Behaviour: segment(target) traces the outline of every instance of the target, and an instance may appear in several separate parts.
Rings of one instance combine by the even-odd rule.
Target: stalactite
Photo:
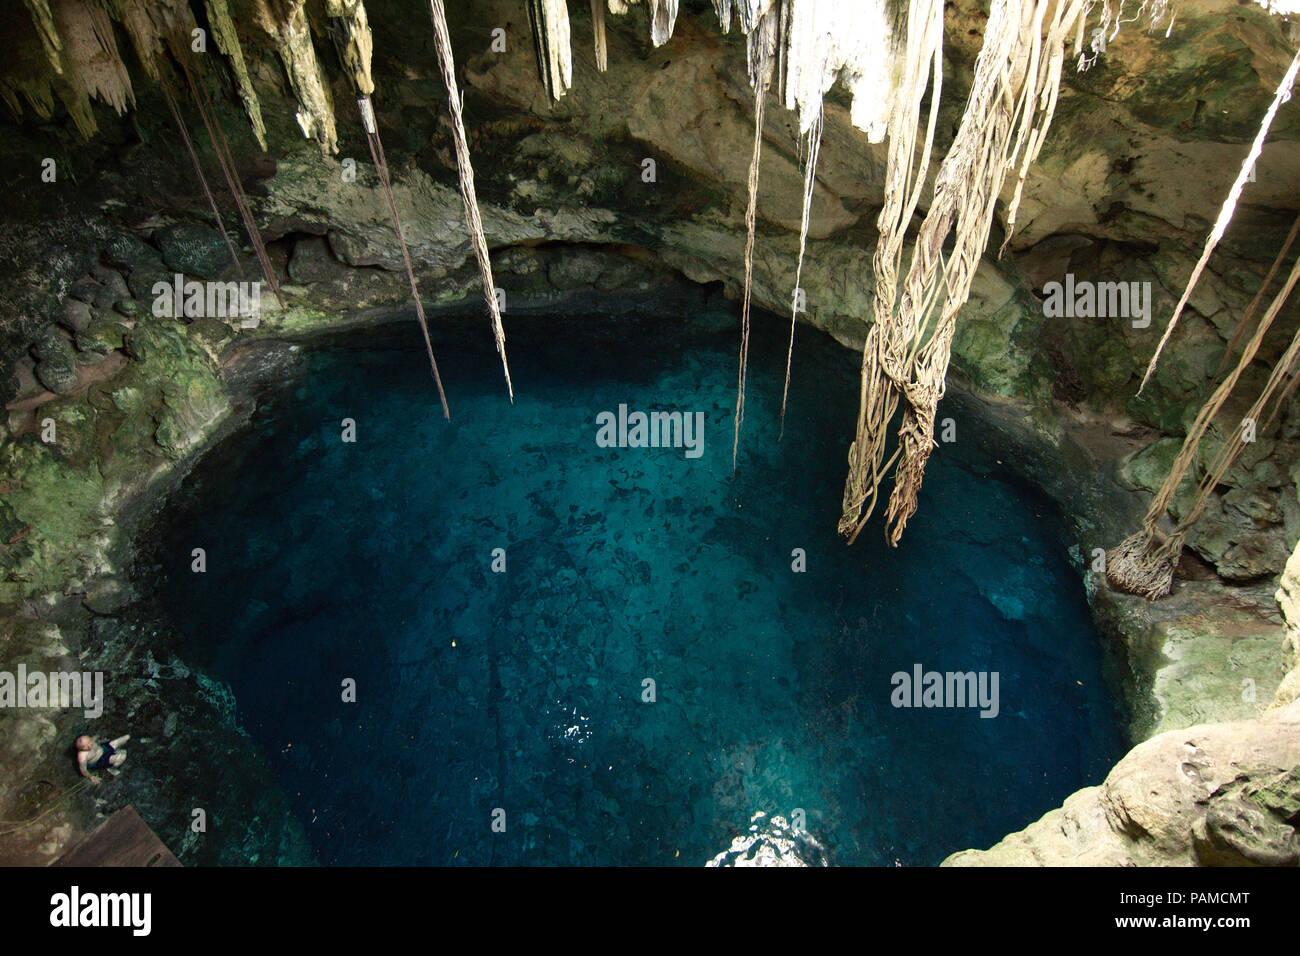
[[[360,0],[325,0],[325,9],[328,16],[342,22],[342,34],[338,44],[341,60],[352,73],[355,85],[362,96],[367,97],[373,94],[375,89],[371,73],[373,50],[373,40],[364,3]]]
[[[805,133],[822,107],[823,97],[838,79],[852,93],[851,122],[868,133],[870,142],[881,142],[900,91],[897,78],[905,71],[893,18],[909,6],[893,0],[855,0],[851,3],[813,0],[711,0],[724,32],[728,32],[734,15],[742,33],[748,35],[770,14],[779,40],[773,50],[775,90],[784,106],[799,113],[801,133]],[[659,47],[672,36],[679,8],[679,0],[645,0],[650,20],[652,44]],[[547,79],[547,65],[568,42],[566,21],[564,35],[537,28],[538,17],[534,15],[534,33],[539,45],[538,58],[544,81],[555,99],[564,92]],[[643,0],[608,0],[608,12],[621,15]],[[530,0],[530,12],[544,1]],[[600,2],[593,0],[593,12]]]
[[[712,0],[713,7],[718,17],[721,29],[723,33],[729,33],[732,19],[732,0]]]
[[[118,0],[119,17],[131,40],[137,56],[149,77],[156,81],[160,81],[159,58],[163,51],[162,35],[172,28],[161,21],[165,11],[153,0]]]
[[[867,132],[870,142],[882,142],[897,92],[897,79],[901,74],[891,55],[897,44],[886,0],[865,0],[855,3],[794,3],[789,10],[789,34],[784,38],[783,95],[785,108],[799,111],[801,132],[806,132],[822,103],[823,96],[839,78],[852,95],[850,118],[854,125]]]
[[[1243,335],[1248,328],[1266,291],[1272,282],[1300,231],[1300,217],[1296,218],[1282,246],[1279,250],[1270,268],[1244,313],[1235,330],[1211,379],[1218,379],[1226,369]]]
[[[646,2],[650,20],[652,44],[656,47],[661,46],[671,38],[679,10],[679,0],[609,0],[609,11],[616,15],[626,14],[631,6]],[[714,0],[716,10],[718,0]]]
[[[234,159],[216,113],[196,75],[199,67],[193,58],[183,33],[176,31],[167,38],[174,59],[179,63],[206,129],[211,144],[248,236],[257,256],[264,278],[275,297],[281,309],[285,309],[285,301],[246,195],[235,167]]]
[[[448,95],[460,185],[467,223],[480,271],[498,352],[502,360],[508,392],[513,403],[513,391],[505,349],[505,339],[502,319],[474,186],[474,179],[462,114],[461,99],[455,76],[455,69],[443,0],[430,0],[431,14],[440,70]]]
[[[165,82],[161,84],[164,97],[174,122],[191,159],[197,179],[212,210],[215,222],[226,244],[236,270],[241,269],[238,256],[222,219],[220,211],[210,187],[185,123],[169,83]]]
[[[1264,116],[1254,141],[1243,162],[1197,263],[1150,361],[1138,390],[1140,395],[1153,374],[1163,350],[1174,330],[1185,306],[1210,256],[1227,229],[1246,181],[1260,154],[1266,136],[1280,105],[1290,99],[1293,85],[1300,66],[1300,51],[1297,52],[1278,86],[1273,100]]]
[[[647,0],[650,8],[652,45],[658,47],[668,42],[673,33],[678,12],[678,0]]]
[[[28,23],[24,23],[21,17],[14,17],[14,35],[7,37],[7,56],[0,70],[0,93],[16,120],[22,119],[23,101],[41,120],[49,120],[53,113],[55,97],[52,81],[62,79],[54,70],[48,58],[48,50],[40,36],[41,26],[29,11]],[[61,49],[62,43],[54,33],[53,37]]]
[[[22,115],[22,111],[21,104],[18,98],[18,89],[10,84],[6,79],[0,77],[0,96],[16,119],[20,119]]]
[[[776,5],[777,0],[732,0],[732,5],[736,12],[741,32],[747,35],[751,32],[767,12]]]
[[[258,143],[263,152],[267,150],[266,133],[258,97],[251,80],[235,25],[231,17],[227,0],[205,0],[205,6],[213,35],[219,50],[229,59],[235,84]]]
[[[591,9],[593,25],[593,35],[596,64],[599,72],[606,72],[608,67],[607,50],[607,41],[605,17],[605,5],[604,0],[591,0]]]
[[[42,120],[48,120],[52,117],[54,102],[54,91],[48,78],[43,75],[37,75],[27,78],[7,76],[0,80],[0,87],[3,91],[4,99],[16,118],[21,117],[21,104],[16,95],[21,94],[35,114]]]
[[[279,0],[274,11],[267,5],[274,0],[256,0],[259,20],[266,31],[277,40],[277,48],[299,107],[296,118],[305,137],[317,139],[324,154],[332,154],[338,151],[333,104],[328,81],[316,56],[304,8],[305,0]]]
[[[566,0],[528,0],[528,9],[540,79],[549,97],[553,100],[559,100],[572,85],[572,59],[570,31]]]
[[[61,74],[63,70],[61,52],[63,48],[63,42],[59,36],[49,4],[49,0],[22,0],[29,11],[38,33],[48,61],[56,74]]]
[[[733,474],[736,468],[740,428],[743,423],[750,328],[750,311],[757,200],[766,97],[771,75],[771,59],[776,40],[774,19],[767,18],[750,34],[748,47],[749,69],[755,93],[754,108],[755,131],[748,180],[748,200],[745,220],[747,236],[744,257],[745,272],[742,311],[742,338],[739,357],[738,390],[733,443]]]
[[[49,8],[57,34],[62,43],[63,74],[53,85],[64,103],[83,138],[89,139],[98,130],[89,101],[92,96],[108,103],[120,116],[135,100],[129,75],[119,53],[108,13],[88,0],[55,0]]]

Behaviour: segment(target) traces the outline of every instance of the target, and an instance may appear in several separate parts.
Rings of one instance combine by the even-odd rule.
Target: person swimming
[[[97,784],[101,782],[100,778],[92,775],[89,770],[105,770],[116,776],[120,768],[127,758],[127,752],[119,749],[131,739],[129,734],[103,743],[98,742],[88,735],[81,735],[76,739],[77,760],[80,775]]]

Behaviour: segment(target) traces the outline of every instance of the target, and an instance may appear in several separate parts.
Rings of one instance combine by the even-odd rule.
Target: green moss
[[[40,410],[40,420],[53,419],[55,441],[51,444],[57,455],[77,467],[83,467],[94,462],[97,414],[96,409],[81,399],[63,398],[46,403]]]
[[[219,382],[210,369],[182,371],[163,385],[163,403],[156,416],[158,423],[154,436],[158,444],[169,457],[178,460],[200,443],[209,426],[221,418],[229,407],[227,397]]]
[[[45,590],[60,588],[99,562],[102,547],[101,528],[103,484],[98,468],[91,464],[79,468],[57,456],[54,450],[31,437],[7,443],[0,451],[0,472],[10,477],[4,499],[7,512],[0,524],[14,529],[6,538],[8,573],[0,585],[0,600],[14,600]]]
[[[123,347],[124,338],[128,331],[125,325],[115,321],[95,320],[83,331],[76,335],[76,344],[78,349],[84,352],[104,354]]]
[[[103,531],[123,494],[160,471],[167,459],[177,460],[194,449],[228,408],[228,398],[211,356],[214,342],[222,338],[212,330],[146,317],[122,336],[122,343],[134,360],[113,381],[90,387],[85,397],[59,399],[45,404],[37,414],[54,420],[56,440],[47,446],[33,436],[5,443],[0,451],[0,472],[9,478],[0,502],[0,543],[9,542],[0,557],[6,572],[0,587],[0,600],[17,600],[43,591],[60,590],[102,565],[109,536]],[[123,328],[115,323],[103,323],[107,332]]]

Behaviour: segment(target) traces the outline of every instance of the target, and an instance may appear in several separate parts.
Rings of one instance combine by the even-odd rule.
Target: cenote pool
[[[1068,565],[1051,508],[982,452],[976,421],[956,420],[958,440],[933,456],[919,509],[898,549],[887,548],[877,520],[850,549],[836,535],[847,444],[856,412],[856,357],[824,336],[800,327],[784,440],[777,440],[786,328],[776,319],[756,324],[738,474],[731,474],[737,329],[696,320],[509,316],[506,334],[517,400],[509,404],[486,318],[439,323],[438,355],[453,415],[444,421],[414,323],[369,329],[303,352],[293,379],[267,389],[250,424],[208,453],[159,515],[153,544],[162,574],[155,597],[189,661],[233,688],[241,724],[268,755],[323,864],[702,864],[726,848],[758,811],[790,817],[798,808],[831,864],[932,865],[956,849],[986,846],[1034,820],[1080,786],[1099,781],[1125,746],[1079,579]],[[690,459],[684,449],[599,447],[596,415],[627,409],[703,412],[703,454]],[[915,669],[998,673],[998,716],[982,719],[978,708],[894,708],[891,675]],[[191,572],[191,551],[206,549],[206,573]],[[792,571],[792,550],[804,549],[807,571]],[[355,442],[343,442],[343,419],[355,420]],[[496,548],[505,549],[505,573],[492,571]],[[355,681],[356,702],[344,702],[344,681]]]

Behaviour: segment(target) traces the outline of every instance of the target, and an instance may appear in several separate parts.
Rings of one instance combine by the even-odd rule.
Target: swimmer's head
[[[81,735],[76,739],[75,746],[78,751],[88,751],[92,749],[93,743],[92,738],[86,735]]]

